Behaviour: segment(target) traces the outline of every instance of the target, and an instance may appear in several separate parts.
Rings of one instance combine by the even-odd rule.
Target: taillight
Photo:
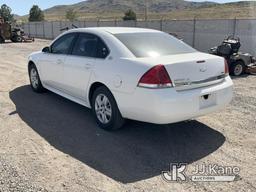
[[[167,88],[172,87],[172,82],[168,74],[168,73],[165,68],[164,65],[159,65],[155,66],[145,73],[141,78],[138,84],[139,87],[152,88]]]
[[[225,58],[225,75],[229,75],[229,68],[227,60]]]

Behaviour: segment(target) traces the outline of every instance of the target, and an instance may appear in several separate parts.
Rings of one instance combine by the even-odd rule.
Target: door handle
[[[85,64],[85,68],[88,69],[92,68],[91,67],[91,64]]]

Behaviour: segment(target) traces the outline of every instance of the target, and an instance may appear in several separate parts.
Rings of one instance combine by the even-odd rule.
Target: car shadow
[[[71,156],[111,178],[122,183],[130,183],[160,175],[162,171],[168,170],[170,163],[191,163],[204,157],[218,149],[225,141],[225,137],[219,132],[197,121],[191,121],[167,125],[156,125],[132,121],[128,121],[124,128],[118,131],[112,132],[107,132],[98,128],[89,109],[74,103],[55,94],[50,92],[43,94],[37,94],[32,91],[29,86],[23,86],[15,89],[10,92],[10,98],[16,106],[16,111],[10,113],[9,115],[17,113],[25,123],[51,144],[55,148]]]

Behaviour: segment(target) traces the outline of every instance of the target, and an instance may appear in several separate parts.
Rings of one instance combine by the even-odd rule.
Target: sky
[[[34,4],[39,6],[42,9],[46,9],[56,5],[72,4],[77,3],[83,1],[81,0],[41,0],[0,0],[0,5],[5,4],[7,4],[12,9],[14,14],[23,15],[28,14],[30,9]],[[240,0],[209,0],[207,1],[212,1],[220,3],[231,2],[238,1],[242,1]],[[187,0],[190,1],[194,1],[201,2],[206,0]]]

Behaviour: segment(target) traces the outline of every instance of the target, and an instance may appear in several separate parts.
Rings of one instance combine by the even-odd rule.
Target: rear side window
[[[109,50],[105,43],[100,39],[98,38],[97,48],[96,52],[96,56],[97,58],[101,58],[103,59],[107,57],[109,53]]]
[[[89,57],[102,58],[106,58],[109,53],[109,51],[107,47],[103,41],[98,37],[96,35],[84,33],[81,33],[78,38],[73,49],[72,54],[73,55]]]
[[[97,44],[98,40],[99,39],[95,36],[90,34],[85,34],[81,33],[78,38],[72,52],[72,55],[82,56],[89,57],[95,57]]]
[[[140,33],[125,33],[115,34],[114,36],[118,39],[137,57],[156,57],[161,56],[178,54],[195,52],[196,50],[191,47],[190,46],[168,34],[160,32],[142,32]]]
[[[51,52],[55,54],[68,54],[71,48],[73,42],[76,36],[76,34],[74,33],[70,34],[68,34],[61,37],[57,40],[54,43],[51,47]]]

